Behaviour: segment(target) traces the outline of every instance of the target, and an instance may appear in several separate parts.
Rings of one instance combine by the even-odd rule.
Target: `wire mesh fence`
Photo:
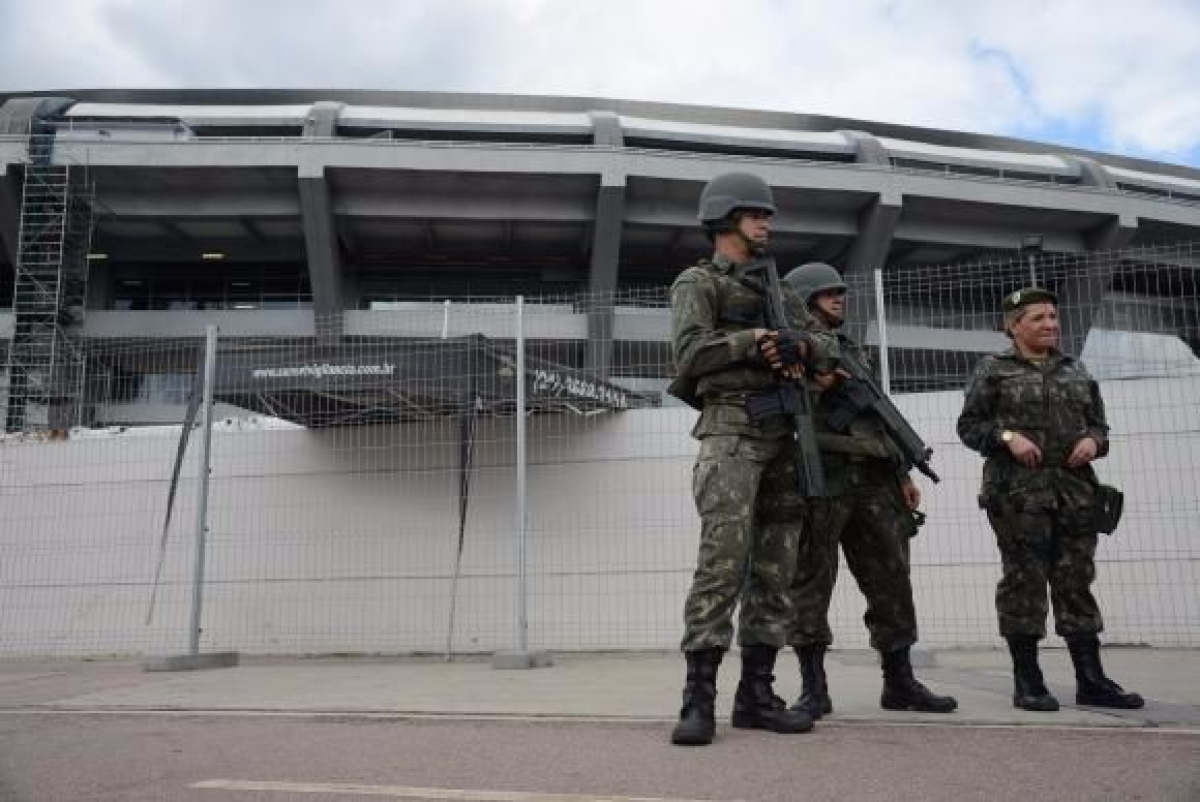
[[[8,434],[0,442],[0,654],[10,656],[180,651],[189,641],[197,530],[207,531],[201,647],[263,653],[396,652],[461,653],[527,647],[564,650],[674,648],[680,635],[682,602],[691,579],[699,530],[690,488],[695,413],[663,394],[670,372],[668,287],[656,286],[619,292],[471,302],[405,303],[402,308],[349,313],[342,329],[314,326],[320,337],[219,336],[215,356],[212,452],[203,520],[196,428],[183,423],[205,359],[203,333],[175,339],[126,337],[80,339],[86,374],[70,431]],[[1097,587],[1110,641],[1200,646],[1200,459],[1200,296],[1196,279],[1200,256],[1190,245],[1167,248],[851,273],[849,333],[869,346],[901,410],[932,447],[941,484],[922,486],[929,520],[913,543],[912,574],[923,643],[943,647],[997,643],[993,595],[1000,568],[993,537],[976,502],[982,460],[959,444],[954,428],[966,379],[979,356],[1007,348],[999,313],[1002,296],[1035,280],[1060,292],[1064,350],[1078,353],[1101,384],[1112,428],[1112,453],[1097,465],[1103,479],[1126,490],[1126,516],[1118,532],[1099,546]],[[845,570],[831,612],[838,646],[866,646],[861,595]]]

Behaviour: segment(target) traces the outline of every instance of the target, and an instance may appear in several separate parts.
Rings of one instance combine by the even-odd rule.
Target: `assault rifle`
[[[820,456],[814,424],[812,402],[804,379],[790,379],[777,374],[777,387],[775,392],[754,396],[746,401],[748,413],[757,420],[776,414],[782,414],[790,418],[794,425],[800,495],[811,498],[825,497],[827,493],[824,471]],[[782,292],[782,284],[779,278],[774,260],[770,258],[760,258],[741,268],[741,276],[761,275],[765,292],[767,328],[774,331],[790,329]]]
[[[878,385],[865,365],[848,349],[842,349],[838,366],[850,376],[825,394],[832,409],[825,422],[832,431],[843,434],[847,432],[853,420],[867,411],[874,411],[905,459],[935,483],[941,480],[929,464],[933,451],[921,438]]]

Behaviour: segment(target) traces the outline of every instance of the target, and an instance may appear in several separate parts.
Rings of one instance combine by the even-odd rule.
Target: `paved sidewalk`
[[[552,667],[526,670],[494,670],[486,657],[461,657],[450,663],[431,657],[244,658],[239,667],[196,672],[146,673],[136,660],[0,662],[0,709],[90,712],[140,712],[167,711],[404,716],[481,716],[654,721],[671,722],[677,713],[683,672],[683,660],[675,653],[558,654]],[[1057,714],[1033,713],[1012,709],[1008,656],[999,650],[949,650],[930,653],[934,664],[916,671],[935,691],[958,696],[959,712],[947,715],[888,712],[878,706],[879,672],[873,652],[832,651],[826,661],[836,711],[830,722],[914,723],[1168,728],[1200,731],[1200,650],[1111,648],[1103,653],[1109,674],[1150,701],[1141,711],[1106,711],[1074,707],[1070,663],[1063,649],[1046,649],[1042,660],[1048,683],[1064,706]],[[797,694],[799,682],[793,654],[780,653],[777,690],[790,700]],[[720,676],[719,712],[726,721],[737,677],[737,654],[731,654]]]

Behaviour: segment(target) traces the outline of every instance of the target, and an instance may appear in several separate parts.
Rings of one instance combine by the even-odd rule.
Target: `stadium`
[[[88,249],[68,251],[60,283],[87,287],[79,300],[63,293],[59,306],[77,306],[66,335],[95,339],[196,337],[206,321],[219,324],[225,336],[318,337],[370,337],[399,304],[585,293],[597,297],[637,287],[666,287],[679,270],[707,252],[695,220],[695,200],[705,180],[734,166],[758,170],[774,185],[782,212],[776,223],[774,253],[782,266],[820,259],[854,272],[941,264],[948,285],[958,278],[952,267],[1009,261],[1025,243],[1042,259],[1200,240],[1200,170],[1000,138],[801,115],[591,99],[369,92],[231,91],[109,91],[0,97],[0,233],[0,297],[11,299],[22,224],[37,225],[35,186],[27,171],[56,168],[55,180],[91,191],[94,229]],[[591,310],[579,335],[558,345],[557,360],[601,375],[636,378],[631,366],[614,363],[612,342],[645,336],[612,308]],[[142,405],[89,411],[87,425],[165,421],[153,388],[171,385],[130,367],[122,379]],[[18,302],[0,326],[7,341],[24,314],[41,314],[36,298],[27,312]],[[1085,302],[1097,306],[1109,282],[1102,277]],[[1067,331],[1069,350],[1080,351],[1086,332]],[[36,345],[14,359],[37,365]],[[899,387],[916,381],[897,365]],[[979,312],[994,308],[994,297],[982,297]]]
[[[696,200],[705,181],[732,168],[761,174],[776,192],[772,250],[781,268],[819,259],[838,266],[851,286],[856,333],[879,354],[887,385],[946,457],[955,500],[931,511],[930,558],[913,569],[930,593],[932,641],[956,645],[988,641],[989,543],[959,546],[951,529],[981,526],[970,499],[978,465],[956,449],[952,408],[976,358],[1005,345],[995,326],[1001,295],[1036,279],[1064,297],[1064,348],[1119,385],[1114,413],[1136,446],[1118,469],[1162,498],[1144,502],[1158,563],[1129,552],[1130,571],[1111,581],[1145,591],[1131,607],[1126,636],[1169,645],[1200,643],[1200,611],[1163,600],[1195,582],[1195,396],[1200,327],[1196,273],[1200,268],[1200,169],[1008,138],[799,114],[592,98],[281,90],[74,90],[0,95],[0,335],[4,372],[10,548],[4,643],[21,652],[139,650],[170,641],[181,624],[138,630],[132,610],[149,584],[145,540],[113,534],[162,530],[177,620],[187,600],[187,548],[166,543],[161,480],[169,471],[196,374],[204,367],[207,327],[220,331],[214,392],[227,431],[223,530],[239,558],[221,567],[209,643],[259,650],[437,650],[461,592],[459,649],[491,650],[526,632],[525,567],[546,607],[535,642],[553,648],[659,647],[672,641],[694,536],[686,478],[688,413],[661,392],[670,376],[666,287],[710,247],[696,223]],[[506,484],[517,436],[515,386],[526,387],[531,459],[544,470],[527,494]],[[47,555],[41,535],[69,551],[104,551],[110,566],[64,558],[31,589],[16,580]],[[114,473],[121,490],[72,506],[51,501],[63,481],[77,488]],[[294,615],[297,601],[344,581],[327,620]],[[544,547],[515,565],[506,551],[513,514]],[[468,516],[485,531],[480,552],[462,557]],[[404,498],[406,542],[393,543],[396,498]],[[173,437],[117,436],[175,424]],[[851,628],[855,602],[840,598],[840,622]],[[288,557],[258,555],[256,542],[278,545]],[[403,598],[404,622],[379,610]],[[326,542],[332,534],[353,545],[335,555]],[[638,537],[649,530],[663,535],[648,552]],[[40,601],[50,587],[71,587],[53,603]],[[483,473],[469,494],[464,464]],[[108,610],[77,628],[81,609]],[[338,476],[330,497],[314,476]],[[1146,425],[1145,398],[1163,413]],[[971,586],[971,602],[944,589]]]

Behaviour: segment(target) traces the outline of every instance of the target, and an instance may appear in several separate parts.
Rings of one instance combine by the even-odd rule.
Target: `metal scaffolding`
[[[94,188],[84,166],[52,163],[53,137],[32,136],[23,189],[13,301],[14,328],[7,364],[5,431],[26,432],[65,430],[79,420],[86,360],[74,337],[83,321],[88,271],[88,256],[93,228]]]

